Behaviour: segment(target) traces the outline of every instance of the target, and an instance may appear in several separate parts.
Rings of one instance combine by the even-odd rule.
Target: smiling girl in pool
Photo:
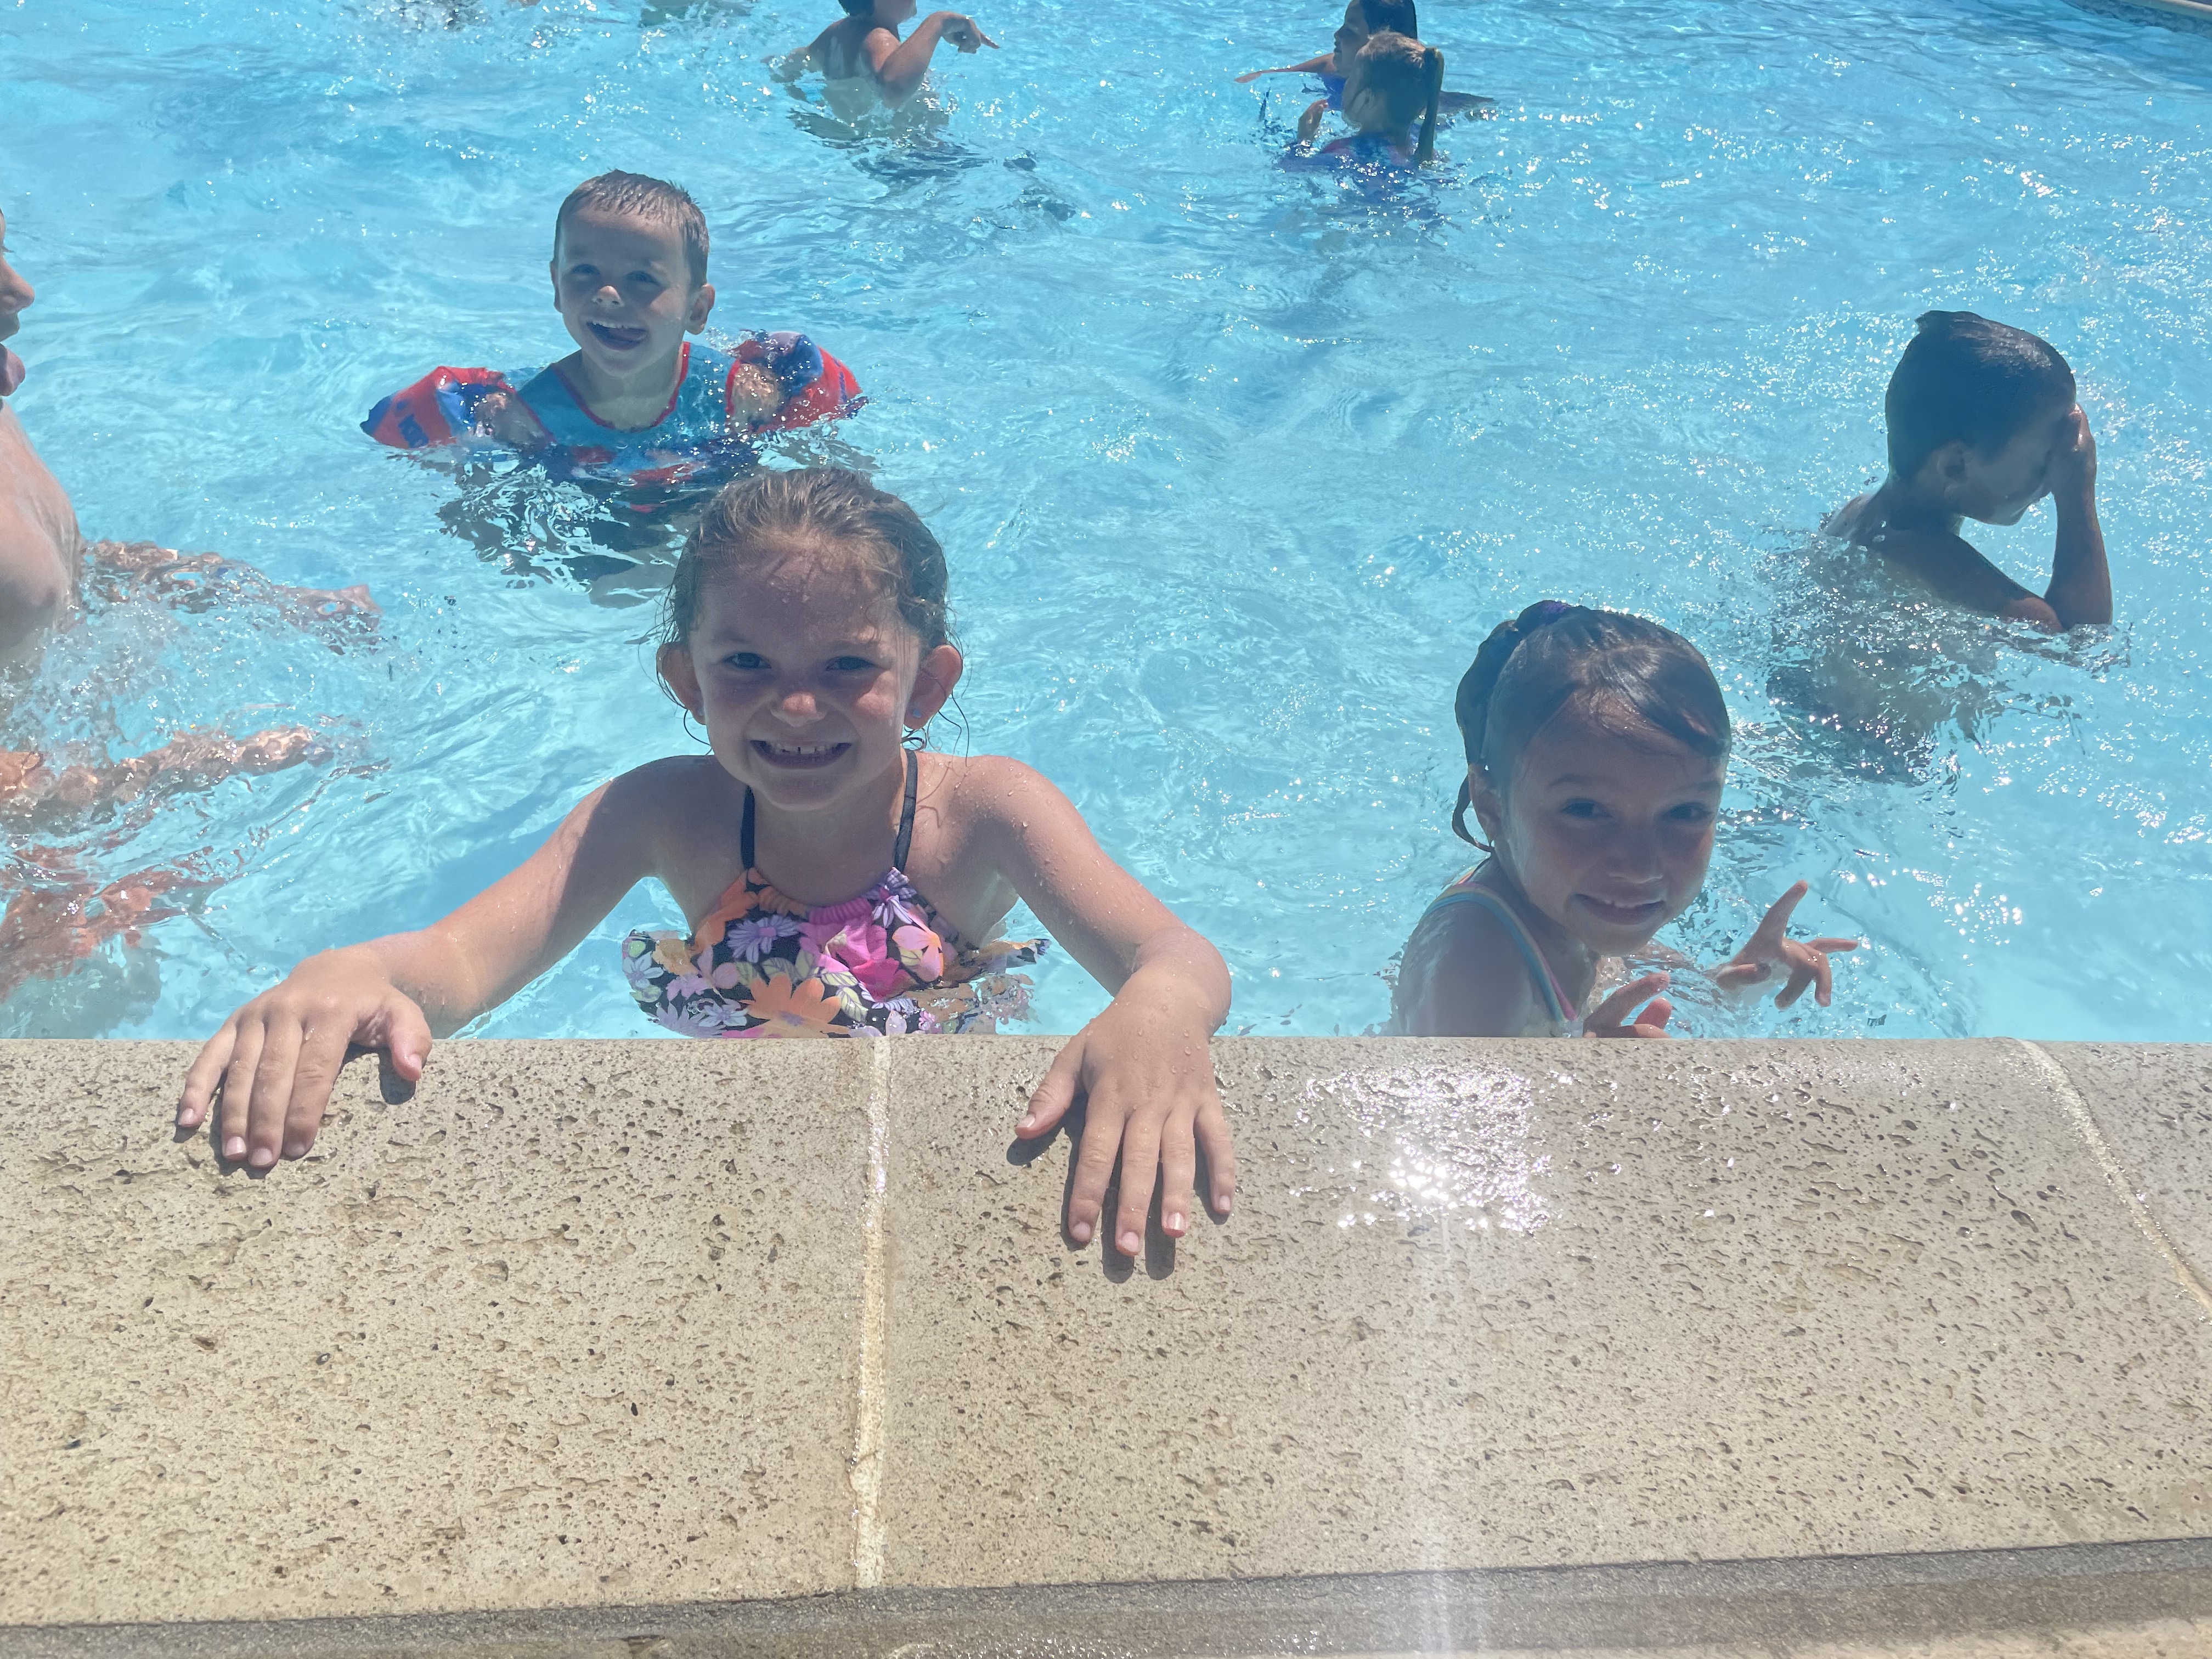
[[[1602,960],[1640,951],[1698,895],[1709,863],[1732,733],[1722,693],[1703,657],[1681,636],[1640,617],[1543,601],[1493,630],[1461,683],[1455,707],[1468,764],[1452,822],[1455,832],[1490,854],[1431,904],[1406,945],[1391,1028],[1401,1035],[1666,1036],[1668,974],[1647,974],[1617,989],[1586,1016],[1577,1012],[1598,981]],[[1723,989],[1747,989],[1787,970],[1776,1005],[1787,1007],[1811,984],[1820,1006],[1831,1001],[1830,953],[1856,948],[1850,939],[1788,939],[1787,919],[1808,889],[1799,882],[1772,907],[1742,950],[1710,975]],[[1490,842],[1476,842],[1463,823],[1471,805]]]
[[[1015,1003],[1006,969],[1035,958],[1042,944],[986,944],[1018,900],[1027,903],[1115,1000],[1060,1051],[1015,1129],[1023,1138],[1046,1135],[1083,1094],[1088,1115],[1067,1220],[1072,1238],[1090,1240],[1118,1153],[1122,1174],[1112,1241],[1125,1254],[1140,1248],[1157,1170],[1167,1235],[1187,1231],[1198,1147],[1209,1156],[1212,1207],[1230,1208],[1235,1166],[1206,1039],[1227,1014],[1230,981],[1220,955],[1103,852],[1068,799],[1031,769],[1002,757],[945,757],[906,747],[952,695],[964,661],[947,636],[943,550],[911,508],[848,471],[766,473],[725,488],[690,539],[672,580],[658,669],[670,694],[705,726],[711,753],[652,761],[592,792],[526,863],[430,927],[315,956],[230,1017],[191,1069],[177,1117],[185,1129],[204,1121],[220,1090],[217,1150],[258,1169],[309,1150],[349,1045],[386,1049],[402,1077],[419,1077],[433,1031],[455,1031],[555,965],[641,879],[662,880],[690,920],[690,933],[639,931],[624,942],[623,964],[637,1001],[657,1022],[693,1036],[831,1037],[988,1029]]]

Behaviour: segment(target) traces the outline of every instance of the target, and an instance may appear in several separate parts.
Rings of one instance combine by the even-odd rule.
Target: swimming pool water
[[[120,607],[58,643],[0,729],[16,747],[49,732],[118,757],[188,726],[319,725],[329,760],[52,834],[9,828],[10,885],[188,858],[221,883],[196,909],[0,1005],[7,1035],[201,1035],[306,952],[434,917],[518,861],[597,780],[690,744],[649,676],[647,611],[480,555],[440,520],[457,485],[359,434],[368,405],[436,362],[538,362],[566,349],[544,279],[553,207],[576,179],[616,166],[675,178],[707,208],[722,323],[806,329],[854,367],[873,401],[841,438],[928,518],[951,554],[969,743],[1036,763],[1074,797],[1106,845],[1223,949],[1236,975],[1231,1031],[1355,1034],[1387,1016],[1389,963],[1426,901],[1467,860],[1445,823],[1459,766],[1451,690],[1485,630],[1541,596],[1639,609],[1684,630],[1715,662],[1741,729],[1707,893],[1666,938],[1711,960],[1797,876],[1814,883],[1801,922],[1867,939],[1829,1010],[1685,1010],[1698,1032],[2203,1038],[2211,915],[2212,34],[2048,0],[1780,6],[1753,0],[1425,0],[1451,85],[1498,98],[1499,118],[1446,129],[1443,173],[1379,208],[1274,166],[1304,95],[1287,76],[1240,88],[1231,75],[1323,49],[1330,6],[1264,14],[1152,0],[977,11],[1003,51],[938,60],[939,114],[856,132],[772,78],[763,60],[813,35],[832,6],[339,0],[311,7],[21,0],[0,11],[0,197],[17,264],[43,292],[15,344],[32,371],[16,407],[94,534],[223,550],[291,582],[367,581],[386,610],[379,640],[321,639],[255,612]],[[2074,362],[2096,434],[2119,623],[2068,647],[1852,596],[1808,549],[1820,518],[1879,472],[1881,388],[1917,313],[1974,308],[2046,334]],[[647,1035],[616,969],[621,933],[674,910],[641,888],[574,957],[477,1028],[498,1035]],[[1838,655],[1910,667],[1881,744],[1793,714],[1790,688]],[[1040,971],[1040,1028],[1073,1030],[1103,998],[1063,958]],[[2047,580],[2051,515],[1975,539],[2031,587]]]

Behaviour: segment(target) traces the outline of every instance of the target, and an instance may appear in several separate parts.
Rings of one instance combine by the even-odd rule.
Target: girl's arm
[[[1069,1235],[1079,1244],[1093,1237],[1118,1153],[1123,1174],[1111,1243],[1127,1255],[1140,1250],[1156,1176],[1160,1180],[1163,1231],[1172,1238],[1186,1233],[1198,1149],[1204,1149],[1210,1168],[1209,1202],[1216,1213],[1226,1215],[1234,1202],[1235,1159],[1207,1041],[1226,1018],[1231,994],[1227,970],[1218,951],[1103,852],[1075,806],[1048,781],[1018,762],[991,761],[984,831],[995,867],[1066,951],[1115,996],[1111,1004],[1061,1049],[1015,1129],[1025,1139],[1049,1133],[1081,1095],[1088,1111],[1068,1212]]]
[[[573,950],[633,884],[658,867],[650,803],[664,793],[648,767],[600,787],[574,809],[547,842],[519,868],[431,927],[321,953],[300,964],[283,981],[237,1010],[204,1048],[188,1073],[176,1117],[179,1129],[196,1129],[220,1094],[220,1121],[213,1136],[222,1157],[261,1169],[312,1148],[337,1074],[352,1046],[384,1049],[402,1079],[419,1079],[433,1034],[447,1035],[508,998]]]
[[[869,34],[863,44],[881,95],[893,107],[906,102],[921,86],[939,40],[950,40],[962,53],[972,53],[982,46],[998,47],[967,15],[939,10],[924,19],[903,42],[896,41],[888,30],[879,29]]]
[[[1299,64],[1245,73],[1234,78],[1237,84],[1246,84],[1264,76],[1283,74],[1316,74],[1334,71],[1334,58],[1333,52],[1324,53]]]

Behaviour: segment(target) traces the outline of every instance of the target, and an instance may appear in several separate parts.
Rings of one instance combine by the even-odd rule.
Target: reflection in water
[[[1311,1122],[1318,1111],[1338,1121],[1348,1116],[1376,1152],[1344,1170],[1331,1170],[1352,1205],[1340,1217],[1339,1226],[1369,1225],[1385,1214],[1400,1217],[1419,1231],[1455,1215],[1479,1228],[1529,1233],[1547,1224],[1550,1213],[1533,1183],[1549,1170],[1550,1158],[1536,1140],[1531,1124],[1533,1097],[1530,1080],[1517,1073],[1447,1066],[1410,1066],[1340,1075],[1310,1084],[1298,1121]]]

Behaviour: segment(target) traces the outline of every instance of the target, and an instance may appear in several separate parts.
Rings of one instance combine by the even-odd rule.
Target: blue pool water
[[[6,1034],[198,1035],[309,951],[433,918],[519,860],[595,781],[690,743],[648,673],[646,610],[479,554],[441,522],[455,483],[369,444],[355,426],[374,398],[438,362],[523,364],[565,349],[544,279],[553,206],[577,178],[613,166],[673,176],[707,207],[723,322],[808,329],[854,366],[874,401],[842,435],[945,540],[970,673],[962,696],[970,743],[1040,765],[1076,799],[1106,844],[1224,950],[1237,975],[1232,1031],[1358,1033],[1388,1013],[1387,968],[1417,914],[1465,858],[1444,826],[1459,767],[1451,688],[1487,628],[1540,596],[1633,607],[1685,630],[1715,661],[1742,728],[1708,891],[1670,938],[1710,959],[1796,876],[1814,884],[1801,921],[1868,939],[1830,1010],[1685,1011],[1702,1032],[2203,1038],[2211,946],[2212,34],[2046,0],[1778,6],[1755,0],[1425,0],[1452,85],[1498,98],[1499,118],[1446,130],[1442,173],[1380,209],[1274,166],[1304,94],[1285,77],[1240,88],[1232,74],[1323,49],[1332,9],[1223,9],[1158,0],[979,11],[1002,52],[939,60],[940,117],[856,132],[773,79],[763,60],[812,35],[833,6],[327,0],[313,6],[18,0],[0,12],[0,195],[18,265],[45,291],[15,344],[32,371],[16,406],[95,534],[226,551],[294,583],[368,582],[386,609],[380,641],[322,641],[257,612],[118,608],[55,647],[0,731],[120,756],[185,726],[320,726],[328,761],[52,834],[9,830],[11,890],[68,858],[100,878],[184,857],[224,879],[198,908],[0,1005]],[[1881,388],[1918,311],[1974,307],[2045,333],[2075,362],[2098,440],[2119,625],[2069,648],[1856,597],[1808,547],[1812,527],[1879,469]],[[644,1035],[614,963],[623,930],[674,912],[641,888],[579,953],[479,1028],[500,1035]],[[1770,699],[1846,657],[1909,672],[1886,749],[1806,723]],[[2039,589],[2053,527],[2043,508],[1979,544]],[[1060,960],[1040,974],[1040,1025],[1072,1030],[1102,997]],[[574,501],[509,501],[515,520],[557,537]]]

